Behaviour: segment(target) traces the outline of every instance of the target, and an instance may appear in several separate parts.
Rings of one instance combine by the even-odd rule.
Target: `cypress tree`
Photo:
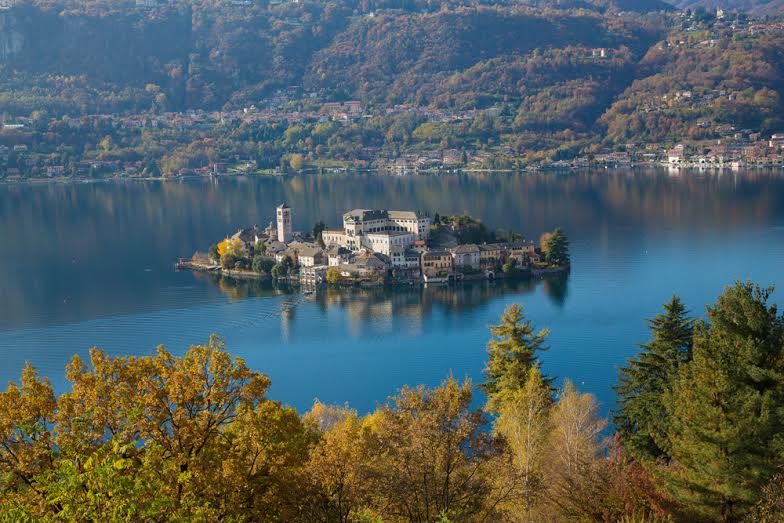
[[[680,366],[690,361],[692,356],[693,321],[680,298],[674,294],[670,301],[664,304],[664,311],[648,321],[651,337],[650,341],[640,346],[642,350],[637,356],[628,360],[627,366],[620,370],[619,383],[615,390],[618,395],[618,408],[613,417],[624,447],[639,459],[669,458],[669,445],[666,435],[668,418],[662,395],[671,388]]]
[[[548,329],[542,329],[537,332],[532,322],[524,316],[521,305],[511,304],[505,311],[501,319],[501,324],[490,326],[490,330],[494,338],[488,342],[488,362],[484,370],[485,380],[480,386],[488,394],[488,403],[492,409],[496,395],[505,390],[517,390],[524,387],[528,379],[530,370],[537,362],[536,352],[547,350],[546,339],[549,334]],[[547,384],[551,381],[548,377],[544,379]]]
[[[701,516],[724,521],[737,521],[757,501],[763,486],[782,464],[782,444],[784,440],[784,320],[778,316],[776,306],[767,304],[772,289],[762,289],[749,283],[737,283],[725,290],[714,307],[708,307],[707,322],[699,322],[695,328],[692,363],[681,367],[671,393],[666,394],[667,410],[670,416],[669,435],[673,459],[677,464],[665,477],[674,496]]]

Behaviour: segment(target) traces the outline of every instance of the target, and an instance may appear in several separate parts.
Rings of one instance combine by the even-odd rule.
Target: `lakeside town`
[[[645,121],[674,121],[691,114],[695,119],[662,139],[605,138],[578,128],[553,134],[545,130],[532,132],[514,142],[511,138],[527,113],[516,105],[498,100],[472,107],[383,103],[351,99],[337,101],[327,90],[294,85],[279,88],[239,107],[228,105],[219,110],[171,110],[161,86],[148,83],[143,92],[152,100],[149,109],[105,114],[49,114],[43,106],[27,115],[0,113],[0,182],[10,183],[27,180],[85,180],[115,178],[172,178],[187,176],[280,175],[305,171],[323,173],[352,170],[369,170],[401,175],[424,173],[579,169],[595,167],[660,166],[676,169],[784,169],[784,130],[773,126],[765,130],[730,118],[710,116],[713,112],[742,103],[770,104],[778,100],[770,91],[720,85],[672,84],[634,99],[635,113]],[[783,21],[738,17],[717,9],[708,22],[685,10],[678,14],[680,29],[668,35],[650,50],[663,58],[689,52],[709,53],[732,42],[776,37],[784,32]],[[619,48],[570,47],[569,58],[588,67],[604,67],[622,56]],[[357,140],[356,134],[383,133],[385,139]],[[455,139],[455,133],[478,138],[469,140]],[[540,141],[547,142],[546,150],[535,149]],[[397,128],[409,126],[401,138]]]
[[[784,169],[784,132],[765,136],[750,129],[740,129],[727,125],[716,128],[721,138],[674,144],[671,148],[662,143],[627,143],[615,149],[580,155],[573,158],[532,163],[524,161],[509,147],[492,152],[454,148],[436,149],[407,153],[394,157],[385,157],[379,147],[363,147],[357,158],[306,163],[307,159],[294,154],[286,164],[260,170],[253,160],[239,156],[207,160],[200,166],[180,169],[175,173],[165,177],[148,166],[142,159],[126,160],[96,157],[63,163],[61,155],[38,151],[24,143],[7,145],[0,143],[0,182],[15,182],[32,179],[159,178],[190,176],[275,175],[306,171],[325,173],[353,170],[368,170],[399,175],[447,172],[529,171],[607,167],[664,166],[669,168],[730,169],[734,170],[755,168]],[[191,130],[205,132],[231,121],[237,126],[242,122],[294,122],[307,119],[323,122],[349,122],[355,118],[369,118],[373,116],[361,114],[361,102],[350,101],[343,103],[325,103],[317,113],[277,113],[272,109],[261,111],[253,107],[235,112],[213,112],[195,111],[134,116],[96,115],[74,118],[63,117],[57,123],[75,130],[88,127],[104,127],[123,131],[174,128],[183,133]],[[424,112],[437,121],[470,121],[479,113],[486,115],[499,109],[457,112],[411,108],[395,108],[401,111]],[[6,136],[24,132],[28,119],[16,119],[25,123],[4,124],[1,129]],[[693,93],[684,92],[684,97],[697,98]],[[204,138],[205,145],[209,145],[212,139]],[[499,159],[504,160],[500,167],[496,166]]]
[[[277,207],[275,221],[263,230],[256,226],[242,229],[209,248],[207,253],[196,252],[190,260],[180,260],[175,264],[176,269],[213,272],[236,278],[285,280],[311,287],[323,284],[359,284],[363,285],[456,283],[462,281],[528,277],[570,271],[569,241],[561,229],[541,235],[539,246],[517,234],[501,230],[490,231],[479,221],[466,215],[442,216],[413,211],[355,209],[343,214],[341,229],[329,229],[321,222],[316,223],[311,234],[292,230],[292,209],[284,203]]]

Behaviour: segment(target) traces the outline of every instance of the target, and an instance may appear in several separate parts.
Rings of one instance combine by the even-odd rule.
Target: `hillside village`
[[[560,229],[544,235],[539,245],[524,240],[518,235],[501,231],[488,231],[481,222],[466,216],[441,217],[415,211],[355,209],[344,214],[341,228],[328,229],[320,222],[315,225],[313,234],[294,231],[292,227],[292,209],[285,203],[276,208],[275,222],[263,229],[257,226],[241,229],[209,249],[208,253],[196,253],[190,261],[181,260],[176,268],[219,272],[229,276],[259,278],[270,277],[313,286],[325,283],[368,284],[399,283],[445,283],[479,279],[509,278],[568,270],[570,265],[567,238]]]
[[[37,102],[15,109],[10,105],[0,116],[0,181],[11,182],[30,179],[148,178],[209,175],[218,176],[363,169],[400,174],[453,171],[569,169],[597,166],[655,165],[707,168],[780,168],[784,162],[778,104],[782,101],[770,76],[775,64],[760,64],[759,79],[741,66],[752,56],[778,56],[775,45],[784,36],[784,23],[779,19],[757,19],[717,9],[715,13],[680,11],[671,18],[672,29],[653,45],[643,57],[640,68],[659,72],[637,80],[609,101],[595,128],[558,109],[550,98],[560,91],[522,91],[514,96],[493,96],[481,103],[421,103],[403,98],[386,103],[349,93],[338,96],[320,84],[288,84],[219,108],[175,109],[162,85],[147,83],[139,97],[149,103],[119,111],[79,112],[72,108],[56,111]],[[625,47],[600,47],[587,43],[520,58],[532,71],[548,63],[573,63],[576,71],[598,76],[617,75],[632,65]],[[718,70],[733,63],[732,73],[743,77],[723,77],[704,72]],[[5,101],[17,103],[25,97],[7,91]],[[758,49],[758,55],[742,55],[742,49]],[[455,75],[455,86],[472,78]]]

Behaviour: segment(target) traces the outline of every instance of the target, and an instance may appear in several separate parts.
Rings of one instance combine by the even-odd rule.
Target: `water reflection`
[[[437,308],[456,316],[484,306],[496,298],[506,295],[524,295],[532,293],[540,284],[544,294],[555,306],[563,306],[567,297],[568,274],[544,275],[540,278],[526,278],[518,280],[506,280],[467,282],[454,285],[394,285],[365,287],[359,286],[326,286],[318,288],[314,294],[307,296],[303,295],[299,287],[270,280],[243,280],[221,275],[195,272],[194,278],[208,282],[216,287],[231,301],[254,298],[287,296],[291,299],[284,301],[289,321],[293,319],[296,306],[305,301],[312,301],[322,313],[327,313],[329,309],[335,307],[345,312],[346,316],[359,326],[363,321],[377,323],[380,318],[391,318],[404,317],[414,323],[422,323]]]

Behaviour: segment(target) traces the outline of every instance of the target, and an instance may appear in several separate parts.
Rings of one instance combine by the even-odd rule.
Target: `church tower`
[[[277,233],[278,241],[285,243],[289,243],[292,238],[292,232],[291,209],[289,206],[284,203],[277,207]]]

